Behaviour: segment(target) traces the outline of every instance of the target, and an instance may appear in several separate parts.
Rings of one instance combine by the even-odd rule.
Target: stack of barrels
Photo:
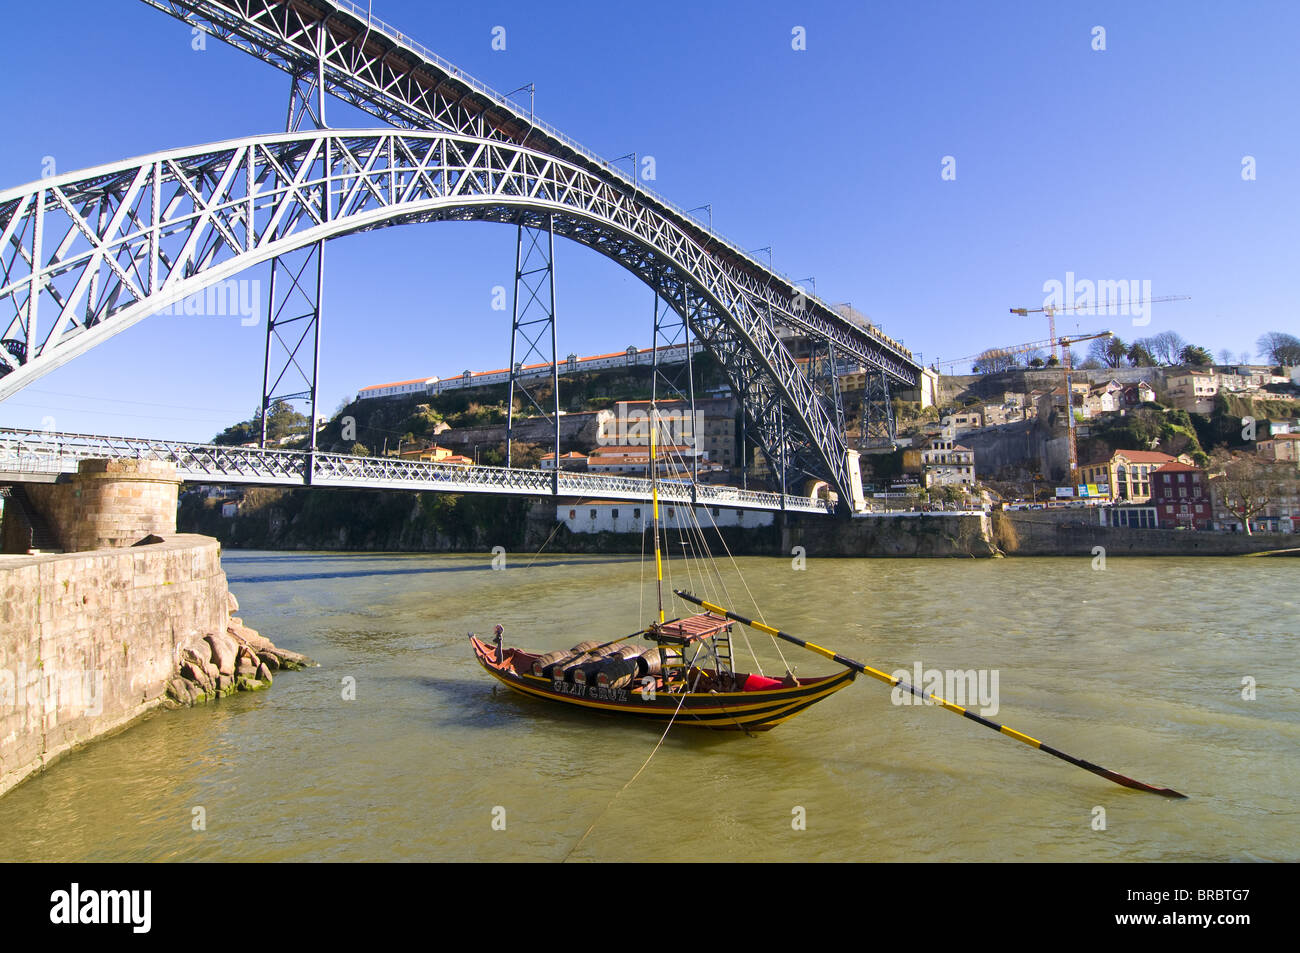
[[[602,688],[614,689],[627,687],[634,679],[658,675],[660,671],[660,656],[658,648],[648,648],[642,645],[603,645],[597,641],[581,642],[570,650],[553,651],[538,658],[533,665],[533,674],[581,686],[596,685]]]

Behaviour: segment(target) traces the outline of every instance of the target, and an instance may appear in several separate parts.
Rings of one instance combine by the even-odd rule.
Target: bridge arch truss
[[[755,293],[746,277],[637,195],[593,171],[521,145],[445,132],[386,129],[373,131],[327,130],[261,136],[166,152],[44,180],[0,194],[0,399],[142,319],[271,258],[329,238],[396,224],[456,220],[496,221],[541,228],[549,215],[557,233],[593,248],[640,276],[682,315],[699,341],[717,358],[745,406],[761,446],[773,463],[829,480],[845,495],[849,490],[845,439],[822,396],[783,345],[778,330],[781,317],[771,295]]]

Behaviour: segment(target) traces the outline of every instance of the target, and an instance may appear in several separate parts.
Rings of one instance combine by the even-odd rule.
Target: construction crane
[[[1114,334],[1108,330],[1092,334],[1072,337],[1062,336],[1058,340],[1064,355],[1062,363],[1065,373],[1065,394],[1068,429],[1069,475],[1071,488],[1078,486],[1078,459],[1076,425],[1073,407],[1071,346],[1076,343],[1099,338],[1110,338]]]
[[[932,367],[937,370],[971,362],[984,358],[996,356],[1007,356],[1040,350],[1057,343],[1050,339],[1003,347],[991,348],[976,354],[941,362],[935,362]]]
[[[1091,305],[1057,306],[1050,305],[1040,308],[1031,309],[1025,308],[1009,308],[1010,313],[1023,316],[1035,313],[1043,313],[1047,315],[1049,326],[1049,340],[1051,344],[1051,357],[1057,358],[1056,347],[1057,338],[1055,324],[1055,315],[1065,313],[1083,311],[1094,311],[1100,309],[1108,309],[1182,300],[1190,300],[1190,296],[1164,296],[1136,301],[1121,302],[1108,299],[1103,302],[1097,302]]]
[[[937,362],[934,366],[936,370],[991,355],[1011,355],[1040,349],[1047,345],[1061,346],[1063,355],[1061,365],[1064,371],[1065,389],[1065,401],[1068,425],[1069,475],[1072,486],[1077,486],[1078,462],[1077,440],[1073,407],[1071,346],[1084,341],[1113,337],[1113,332],[1107,330],[1089,334],[1068,336],[999,348],[989,349],[978,354],[951,361]]]

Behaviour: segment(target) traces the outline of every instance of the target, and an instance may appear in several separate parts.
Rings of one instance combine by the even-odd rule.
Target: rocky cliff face
[[[219,538],[227,547],[265,549],[360,551],[490,551],[495,545],[518,551],[524,543],[527,516],[534,501],[516,497],[468,496],[400,491],[302,490],[253,489],[246,493],[235,517],[222,517],[220,501],[189,497],[182,499],[178,525]]]

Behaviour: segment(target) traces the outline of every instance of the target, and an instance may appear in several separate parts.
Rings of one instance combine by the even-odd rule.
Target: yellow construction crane
[[[1108,300],[1088,305],[1063,306],[1059,307],[1050,305],[1042,308],[1009,308],[1010,313],[1025,316],[1035,313],[1043,313],[1047,315],[1049,326],[1049,340],[1051,344],[1051,357],[1057,358],[1056,347],[1057,338],[1055,324],[1056,314],[1084,311],[1104,310],[1120,306],[1121,303]],[[1130,307],[1136,305],[1140,306],[1156,303],[1183,300],[1190,300],[1190,296],[1164,296],[1136,301],[1122,302],[1123,306]]]

